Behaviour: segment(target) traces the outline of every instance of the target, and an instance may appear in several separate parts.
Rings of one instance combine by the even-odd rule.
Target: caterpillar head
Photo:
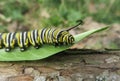
[[[62,40],[63,38],[62,42],[66,44],[73,44],[74,40],[75,40],[73,36],[69,33],[70,30],[75,28],[84,23],[82,20],[78,20],[75,22],[79,23],[74,26],[67,29],[62,32]]]
[[[83,22],[82,20],[77,20],[78,24],[74,26],[60,32],[58,36],[58,37],[59,42],[62,42],[62,44],[73,44],[74,40],[74,38],[69,32],[70,30],[75,28],[84,23]]]
[[[73,44],[74,40],[74,37],[67,31],[62,31],[59,35],[58,39],[61,44],[70,45],[68,44]]]

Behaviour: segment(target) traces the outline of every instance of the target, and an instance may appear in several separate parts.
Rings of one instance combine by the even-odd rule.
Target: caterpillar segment
[[[2,37],[3,43],[5,47],[5,51],[8,52],[13,48],[15,47],[15,32],[11,33],[6,33],[2,34]]]
[[[27,32],[19,32],[21,33],[16,33],[17,43],[17,44],[19,47],[21,51],[25,51],[26,49],[29,45],[29,40],[27,34]]]
[[[30,32],[28,32],[28,38],[31,45],[33,45],[37,50],[40,46],[39,40],[40,41],[38,34],[38,30],[34,30]]]

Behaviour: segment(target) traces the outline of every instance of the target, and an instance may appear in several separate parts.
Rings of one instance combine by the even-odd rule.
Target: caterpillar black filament
[[[38,49],[38,48],[44,44],[52,44],[56,46],[61,45],[66,45],[73,44],[74,40],[74,37],[69,33],[69,29],[70,30],[76,27],[81,24],[82,24],[82,23],[81,19],[78,25],[77,23],[77,25],[70,28],[66,30],[55,29],[49,28],[45,28],[37,30],[38,29],[30,31],[26,32],[27,31],[23,32],[19,32],[7,33],[0,33],[0,48],[3,48],[4,47],[6,52],[10,52],[9,51],[17,46],[19,47],[21,51],[23,51],[27,49],[27,47],[29,47],[31,45]]]

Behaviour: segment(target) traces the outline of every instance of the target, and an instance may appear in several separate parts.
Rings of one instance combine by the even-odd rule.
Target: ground
[[[112,52],[101,51],[97,51],[88,49],[84,50],[83,49],[79,50],[68,50],[64,52],[60,53],[45,59],[37,61],[33,61],[25,62],[27,61],[21,62],[0,62],[0,81],[119,81],[120,77],[120,56],[119,58],[120,51],[115,52],[111,51]],[[71,53],[74,52],[76,53]],[[88,50],[90,51],[87,51]]]

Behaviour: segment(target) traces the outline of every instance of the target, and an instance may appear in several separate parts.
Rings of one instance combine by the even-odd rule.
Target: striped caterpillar
[[[83,23],[82,20],[79,20],[79,23],[76,25],[70,28],[65,30],[55,29],[49,28],[45,28],[37,30],[36,28],[36,30],[20,32],[4,33],[0,33],[0,48],[5,48],[6,53],[7,52],[11,51],[11,49],[15,48],[17,45],[20,49],[20,51],[25,51],[27,48],[28,47],[31,45],[35,47],[37,49],[43,45],[44,44],[52,44],[56,46],[61,45],[66,45],[73,44],[74,40],[74,37],[69,33],[69,29],[70,30],[74,28]]]

